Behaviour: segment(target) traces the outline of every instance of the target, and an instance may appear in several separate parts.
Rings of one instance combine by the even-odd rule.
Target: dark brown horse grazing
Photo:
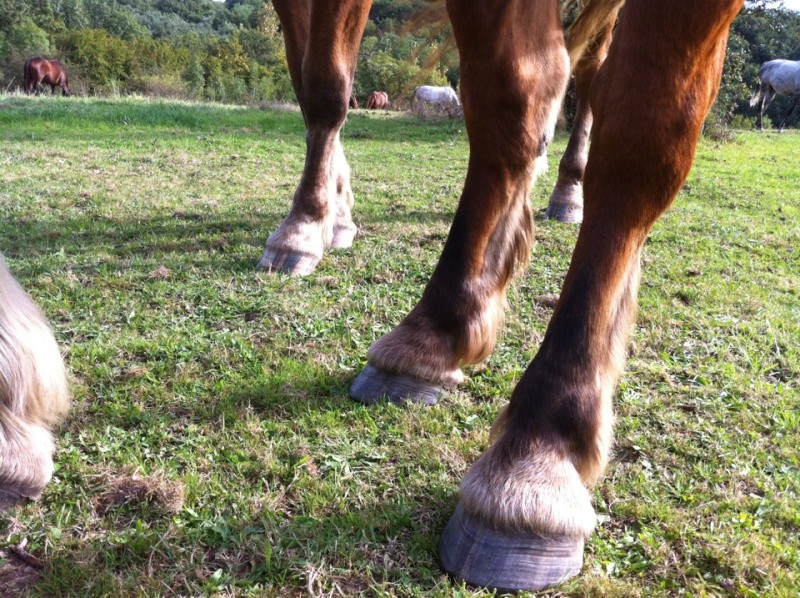
[[[55,87],[61,87],[63,96],[69,96],[71,93],[69,88],[68,77],[66,70],[60,61],[47,59],[40,57],[33,57],[26,61],[24,68],[24,84],[25,92],[29,94],[34,93],[39,93],[39,85],[43,83],[51,86],[51,94],[55,94]]]
[[[372,91],[368,98],[366,108],[369,110],[388,109],[390,105],[388,94],[387,92],[379,91]]]
[[[626,0],[605,62],[593,79],[587,96],[594,116],[593,137],[583,182],[583,223],[559,299],[540,348],[493,427],[492,444],[469,470],[462,484],[459,503],[443,534],[438,554],[445,570],[472,584],[504,589],[541,589],[580,572],[583,543],[596,525],[589,491],[605,470],[612,434],[612,396],[624,358],[626,341],[637,303],[641,249],[655,220],[669,207],[688,174],[701,128],[719,87],[729,27],[744,0]],[[460,56],[461,94],[470,145],[468,170],[457,212],[438,264],[416,307],[399,325],[370,348],[369,363],[350,389],[355,399],[368,404],[381,400],[435,402],[444,387],[462,382],[461,364],[480,362],[493,348],[511,275],[529,256],[534,227],[528,200],[532,177],[549,141],[569,72],[569,63],[556,0],[446,0]],[[370,0],[272,0],[283,26],[292,81],[307,124],[307,160],[289,215],[268,240],[260,267],[293,274],[310,274],[327,248],[349,246],[356,231],[350,216],[353,199],[339,133],[345,120],[358,49],[371,4]],[[569,37],[573,65],[608,23],[620,0],[588,0]]]

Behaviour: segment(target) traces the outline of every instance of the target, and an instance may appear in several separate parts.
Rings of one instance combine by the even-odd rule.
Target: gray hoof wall
[[[360,373],[350,388],[350,396],[355,400],[364,404],[371,405],[381,402],[390,402],[398,404],[409,401],[430,405],[435,405],[443,391],[442,387],[437,385],[408,376],[389,373],[368,364],[365,369]]]
[[[264,252],[258,264],[258,269],[263,271],[284,273],[294,276],[300,276],[307,275],[314,271],[320,259],[314,255],[298,252],[286,250],[275,250],[267,248]]]
[[[453,576],[472,585],[507,591],[542,590],[573,577],[580,572],[583,561],[583,540],[579,538],[546,538],[534,533],[501,533],[468,514],[459,503],[444,531],[439,546],[439,559],[444,570]]]
[[[577,206],[566,204],[553,204],[549,204],[545,214],[546,219],[554,220],[565,223],[581,223],[583,219],[583,210],[582,206]]]

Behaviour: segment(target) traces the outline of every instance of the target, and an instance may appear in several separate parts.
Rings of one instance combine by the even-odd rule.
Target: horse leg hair
[[[568,62],[556,3],[552,1],[531,3],[527,0],[450,0],[447,4],[460,54],[463,110],[470,143],[470,155],[465,183],[454,220],[438,263],[419,303],[394,330],[374,343],[369,351],[369,366],[351,387],[351,395],[365,403],[380,399],[381,392],[396,401],[413,400],[432,401],[430,393],[441,393],[427,388],[418,397],[414,388],[408,393],[387,383],[389,389],[367,385],[368,377],[394,376],[402,388],[406,377],[443,388],[463,381],[460,363],[476,363],[486,358],[493,348],[505,305],[505,289],[516,267],[527,262],[533,237],[533,220],[528,201],[531,181],[542,165],[568,75]]]
[[[54,446],[49,430],[61,417],[69,406],[64,365],[54,338],[43,315],[10,273],[0,257],[0,509],[7,508],[27,498],[36,499],[52,476],[52,457]]]
[[[305,119],[307,130],[307,146],[305,167],[295,194],[289,215],[269,238],[259,264],[259,268],[299,275],[309,274],[315,268],[327,247],[348,247],[356,231],[351,218],[353,196],[350,186],[350,171],[340,141],[339,132],[346,117],[360,41],[372,0],[278,0],[273,3],[283,26],[292,82]]]
[[[707,0],[700,9],[694,0],[675,0],[669,3],[629,0],[622,12],[607,60],[593,84],[591,102],[595,118],[592,143],[585,175],[585,217],[560,297],[540,349],[513,392],[512,399],[493,427],[494,444],[474,463],[462,483],[459,508],[445,532],[440,550],[449,572],[477,584],[482,574],[496,581],[504,572],[497,567],[489,569],[481,563],[509,563],[509,581],[497,587],[523,589],[527,580],[515,578],[518,571],[531,571],[530,585],[542,583],[528,557],[517,559],[519,542],[539,543],[545,557],[539,551],[532,561],[554,570],[550,584],[581,569],[562,555],[571,541],[578,550],[595,524],[588,490],[603,474],[611,442],[612,394],[624,360],[625,344],[636,307],[640,252],[650,228],[671,203],[689,172],[702,123],[718,91],[729,27],[743,0]],[[506,554],[496,555],[496,537],[501,534],[508,538]],[[546,540],[531,540],[531,533],[541,534]]]

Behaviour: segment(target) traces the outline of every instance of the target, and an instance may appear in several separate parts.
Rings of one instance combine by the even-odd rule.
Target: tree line
[[[292,101],[294,96],[287,70],[280,25],[271,2],[260,0],[39,0],[0,0],[0,88],[10,90],[22,86],[22,65],[31,55],[58,57],[69,69],[73,91],[80,94],[137,94],[242,103]],[[361,48],[354,86],[356,96],[362,103],[373,89],[387,91],[394,104],[403,104],[418,84],[459,84],[458,59],[451,32],[439,9],[431,7],[422,0],[375,0]],[[733,24],[722,86],[712,117],[718,122],[750,127],[754,114],[747,102],[755,87],[759,64],[773,58],[800,59],[800,14],[783,8],[782,3],[762,0],[749,3]],[[788,109],[789,99],[778,97],[766,114],[775,122]],[[789,125],[797,125],[800,114],[794,116]]]

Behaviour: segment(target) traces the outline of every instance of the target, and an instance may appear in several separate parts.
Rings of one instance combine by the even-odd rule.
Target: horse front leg
[[[350,388],[352,397],[366,404],[388,399],[397,403],[406,400],[434,403],[444,388],[463,381],[460,364],[481,362],[492,351],[503,314],[506,288],[516,267],[527,262],[533,237],[533,221],[529,203],[529,192],[534,174],[542,165],[568,75],[568,63],[556,1],[534,2],[527,0],[450,0],[447,5],[460,53],[463,110],[470,143],[470,155],[464,187],[449,235],[438,263],[419,303],[396,328],[373,344],[369,351],[369,364]]]
[[[288,215],[276,231],[271,234],[259,263],[259,269],[302,275],[312,273],[327,247],[350,247],[356,230],[351,217],[353,196],[350,184],[350,169],[343,152],[339,134],[346,117],[360,41],[372,0],[278,0],[273,2],[283,27],[289,66],[293,84],[307,126],[305,166]]]
[[[574,69],[577,104],[575,117],[572,130],[567,147],[560,161],[557,181],[549,200],[545,218],[567,223],[580,223],[583,218],[583,177],[588,155],[589,141],[593,119],[589,101],[589,93],[592,82],[607,54],[617,13],[615,10],[608,18],[607,24],[598,33]]]
[[[595,525],[589,490],[604,472],[612,435],[612,394],[623,363],[627,336],[635,314],[641,248],[652,225],[670,204],[688,174],[701,126],[719,87],[728,29],[743,0],[708,0],[700,9],[694,0],[655,3],[647,0],[630,0],[623,9],[606,64],[598,74],[591,92],[595,124],[585,179],[585,218],[557,306],[539,351],[514,390],[510,403],[492,427],[494,442],[469,470],[462,484],[459,505],[444,532],[440,547],[440,558],[446,570],[470,583],[508,589],[541,589],[580,572],[583,542]]]

